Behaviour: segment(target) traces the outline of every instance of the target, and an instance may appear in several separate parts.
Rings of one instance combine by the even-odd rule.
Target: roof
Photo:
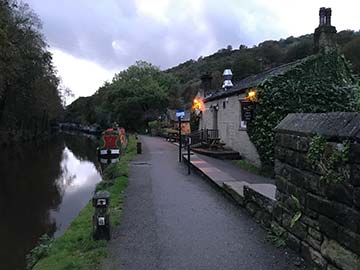
[[[265,81],[270,78],[284,73],[301,63],[308,58],[306,58],[285,64],[258,74],[249,76],[241,80],[234,85],[234,87],[228,90],[221,89],[216,91],[209,96],[206,97],[204,101],[206,102],[226,97],[234,95],[245,92],[247,89],[258,86]]]
[[[171,121],[175,121],[177,122],[178,120],[176,116],[176,110],[167,109],[167,114],[169,118]],[[185,122],[189,122],[190,120],[190,115],[191,115],[190,111],[186,110],[185,111],[185,115],[183,119],[182,117],[182,121]]]

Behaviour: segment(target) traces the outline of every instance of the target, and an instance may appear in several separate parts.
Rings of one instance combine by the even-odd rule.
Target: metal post
[[[179,162],[181,162],[181,150],[182,146],[181,133],[181,117],[178,117],[179,131]]]
[[[191,168],[190,165],[191,167],[190,160],[190,149],[191,139],[188,135],[187,142],[187,149],[188,165],[188,174],[189,176],[191,172]]]

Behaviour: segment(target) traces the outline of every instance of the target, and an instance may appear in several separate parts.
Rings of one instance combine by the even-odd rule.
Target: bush
[[[258,88],[258,102],[255,111],[254,119],[248,123],[248,132],[251,139],[257,149],[263,164],[273,166],[274,160],[274,129],[280,122],[284,118],[290,113],[315,113],[341,111],[356,111],[358,106],[357,101],[360,92],[359,87],[347,65],[345,59],[336,52],[328,54],[321,54],[308,57],[301,61],[283,75],[279,75],[271,78],[262,83]]]

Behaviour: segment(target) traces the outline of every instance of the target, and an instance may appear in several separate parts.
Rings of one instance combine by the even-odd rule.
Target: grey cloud
[[[239,16],[229,8],[225,8],[224,1],[213,1],[209,5],[207,0],[203,11],[205,23],[210,30],[210,34],[200,32],[196,30],[192,20],[185,21],[177,20],[171,20],[169,24],[164,24],[146,17],[138,17],[134,1],[126,1],[106,0],[102,1],[88,0],[64,0],[60,1],[50,0],[27,0],[30,5],[40,17],[43,22],[44,27],[43,31],[50,45],[75,56],[93,61],[108,69],[112,69],[133,64],[137,60],[145,60],[165,68],[172,66],[192,58],[197,58],[206,45],[213,41],[214,51],[229,44],[236,47],[240,44],[252,44],[259,41],[263,32],[253,35],[247,32],[245,24]],[[181,4],[175,4],[172,16],[178,16],[185,7]],[[228,5],[238,3],[238,1],[224,0]],[[114,49],[112,45],[113,41],[117,42],[118,50]],[[167,46],[174,48],[166,50]]]

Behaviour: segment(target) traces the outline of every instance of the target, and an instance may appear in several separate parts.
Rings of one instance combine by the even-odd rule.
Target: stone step
[[[244,190],[244,186],[247,185],[249,185],[250,184],[244,181],[234,181],[228,182],[230,181],[226,181],[224,182],[223,183],[223,188],[239,205],[244,206],[245,206]]]

